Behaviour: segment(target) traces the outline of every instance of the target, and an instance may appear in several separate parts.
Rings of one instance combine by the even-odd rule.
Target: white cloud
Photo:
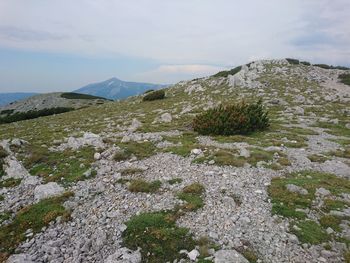
[[[195,65],[221,65],[225,67],[232,67],[255,59],[268,58],[298,57],[308,60],[314,59],[326,63],[342,64],[350,61],[349,47],[350,43],[350,0],[264,0],[241,1],[237,0],[127,0],[56,0],[44,1],[0,0],[0,47],[71,54],[82,56],[116,58],[120,56],[150,59],[160,65],[193,65],[191,66],[162,66],[156,71],[143,73],[143,76],[153,79],[158,76],[157,82],[172,82],[176,76],[191,76],[196,77],[201,71],[204,75],[212,72],[208,69],[192,67]],[[135,72],[139,78],[141,72]],[[12,27],[17,30],[9,32]]]
[[[224,69],[223,67],[214,66],[208,65],[204,65],[195,64],[191,65],[160,65],[157,69],[142,73],[137,75],[136,78],[138,80],[142,80],[150,82],[154,82],[173,83],[183,80],[212,75]]]

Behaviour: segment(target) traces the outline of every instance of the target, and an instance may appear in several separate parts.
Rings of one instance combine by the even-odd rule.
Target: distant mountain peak
[[[130,82],[121,80],[115,77],[110,78],[104,81],[87,85],[81,88],[74,91],[74,92],[91,95],[102,97],[109,99],[124,99],[128,97],[138,95],[143,93],[148,90],[153,89],[158,89],[166,87],[166,85],[154,84],[148,83]]]

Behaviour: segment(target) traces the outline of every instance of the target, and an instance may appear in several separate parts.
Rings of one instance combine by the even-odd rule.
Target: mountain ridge
[[[97,96],[104,97],[108,99],[124,99],[130,96],[140,95],[146,91],[152,89],[158,89],[166,87],[168,85],[137,82],[125,81],[118,79],[120,78],[113,77],[101,82],[92,83],[75,90],[73,92],[92,95]]]

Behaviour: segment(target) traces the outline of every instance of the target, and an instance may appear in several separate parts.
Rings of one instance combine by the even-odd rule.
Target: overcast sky
[[[228,0],[60,0],[0,0],[0,92],[29,91],[43,92],[76,89],[88,83],[101,81],[113,77],[117,77],[124,80],[160,83],[173,83],[178,81],[212,74],[224,68],[230,68],[256,59],[293,57],[308,60],[315,63],[324,63],[350,66],[350,0],[252,0],[248,1]]]

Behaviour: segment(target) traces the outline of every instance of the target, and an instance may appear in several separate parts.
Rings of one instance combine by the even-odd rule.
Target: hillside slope
[[[128,82],[120,80],[116,78],[112,78],[105,81],[97,83],[90,84],[74,91],[78,93],[86,94],[103,97],[109,99],[115,100],[116,99],[123,99],[132,96],[139,95],[150,89],[159,89],[166,86],[165,85],[153,84],[148,83]]]
[[[0,126],[0,139],[2,147],[3,176],[0,181],[0,212],[3,218],[0,227],[1,258],[5,260],[11,254],[10,260],[21,259],[25,262],[76,262],[119,262],[122,257],[132,262],[158,262],[166,262],[175,260],[205,262],[246,262],[343,262],[349,261],[350,223],[350,87],[340,82],[338,76],[350,71],[290,64],[285,60],[265,60],[243,65],[235,75],[225,74],[179,83],[166,89],[166,98],[161,100],[145,101],[139,96],[58,115]],[[271,124],[268,130],[248,135],[220,136],[202,136],[192,130],[192,120],[198,114],[217,105],[234,103],[243,100],[248,102],[259,100],[267,107]]]
[[[36,95],[25,99],[14,102],[9,105],[7,105],[0,107],[0,111],[7,110],[14,110],[14,112],[24,112],[36,110],[40,110],[52,108],[57,107],[78,108],[100,104],[106,102],[106,99],[102,98],[93,97],[85,98],[81,99],[79,96],[75,98],[67,98],[61,95],[66,94],[75,94],[73,93],[54,92],[56,93],[49,93]]]
[[[17,92],[19,93],[0,93],[0,107],[6,105],[15,101],[21,100],[32,96],[38,94],[36,93],[23,93]]]

